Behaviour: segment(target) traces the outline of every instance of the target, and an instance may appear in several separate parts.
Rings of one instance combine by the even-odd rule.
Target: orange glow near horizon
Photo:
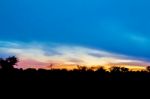
[[[100,67],[105,67],[103,68],[109,71],[110,68],[115,66],[120,67],[124,67],[128,68],[133,71],[144,70],[146,69],[146,66],[142,65],[144,66],[140,65],[129,65],[121,64],[117,65],[116,63],[116,65],[112,64],[101,65],[97,65],[89,66],[83,65],[69,64],[56,64],[58,65],[48,66],[33,66],[29,68],[39,69],[43,69],[47,70],[54,69],[64,69],[69,70],[78,69],[77,65],[78,66],[84,66],[88,68],[89,69],[96,70]],[[26,67],[25,69],[27,69]]]

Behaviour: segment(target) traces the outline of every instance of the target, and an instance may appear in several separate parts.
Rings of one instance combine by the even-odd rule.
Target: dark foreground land
[[[98,90],[98,94],[102,95],[102,93],[112,93],[121,92],[127,90],[127,92],[131,91],[131,93],[135,92],[135,90],[138,91],[143,91],[139,89],[142,88],[144,89],[149,87],[150,76],[150,72],[146,71],[139,71],[135,72],[131,71],[121,71],[117,69],[119,67],[114,67],[111,72],[106,71],[101,68],[96,71],[80,69],[76,70],[69,71],[65,70],[45,70],[41,69],[37,70],[33,69],[21,70],[23,69],[17,69],[5,70],[1,69],[0,72],[0,89],[4,88],[7,92],[11,90],[12,91],[16,90],[21,92],[21,90],[28,90],[24,93],[30,92],[29,91],[34,92],[38,92],[40,93],[47,90],[48,94],[46,95],[52,95],[52,93],[65,93],[65,95],[69,95],[66,93],[70,92],[74,95],[79,95],[80,91],[82,96],[83,95],[82,93],[86,91],[91,92]],[[145,81],[142,84],[141,81]],[[89,94],[85,94],[86,97]]]
[[[123,81],[130,80],[136,80],[134,81],[145,80],[150,81],[150,72],[144,71],[135,71],[137,72],[129,71],[124,72],[122,71],[114,71],[116,70],[109,72],[102,69],[96,70],[98,71],[86,70],[74,70],[70,71],[64,70],[45,70],[41,69],[37,70],[31,69],[24,70],[20,69],[5,70],[1,69],[0,72],[0,80],[19,80],[40,81],[68,81],[66,80],[75,81],[87,81],[85,80],[92,81],[94,80],[99,81],[112,81],[119,80]]]

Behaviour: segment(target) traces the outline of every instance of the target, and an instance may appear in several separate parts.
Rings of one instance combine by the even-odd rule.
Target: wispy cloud
[[[144,46],[148,44],[150,42],[148,38],[144,36],[136,34],[130,34],[129,37],[132,41],[138,43],[140,45],[144,45]]]
[[[1,41],[0,44],[0,55],[10,56],[11,55],[15,55],[20,59],[19,66],[19,67],[23,68],[27,68],[31,67],[40,68],[38,67],[44,68],[50,64],[77,64],[90,66],[93,65],[98,65],[113,64],[128,63],[126,64],[133,63],[147,63],[144,61],[142,61],[136,58],[128,56],[110,52],[102,50],[92,49],[94,48],[89,48],[81,46],[70,45],[66,45],[52,44],[46,45],[38,43],[30,43],[12,42],[7,42]]]
[[[141,56],[147,58],[149,57],[149,53],[148,55],[150,49],[149,45],[150,41],[149,36],[148,37],[147,33],[143,33],[142,31],[139,31],[140,29],[139,30],[134,28],[131,28],[130,25],[124,24],[123,19],[122,21],[118,19],[112,18],[114,19],[105,18],[107,19],[104,19],[100,24],[102,25],[100,25],[106,33],[108,35],[110,35],[106,38],[107,42],[105,43],[109,43],[108,45],[111,44],[111,47],[113,46],[115,48],[109,48],[110,49],[116,51],[113,49],[121,48],[123,49],[119,49],[120,52],[125,53],[126,53],[125,51],[129,51],[127,52],[128,54],[136,56]]]

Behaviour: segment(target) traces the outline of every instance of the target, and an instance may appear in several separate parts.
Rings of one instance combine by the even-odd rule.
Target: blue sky
[[[149,51],[150,49],[149,45],[150,41],[150,28],[149,30],[150,22],[150,15],[149,11],[150,7],[150,0],[0,0],[0,40],[3,42],[18,42],[29,43],[33,42],[45,44],[49,44],[53,43],[65,45],[74,45],[79,46],[96,49],[98,50],[102,49],[110,52],[146,59],[150,60],[150,55]]]

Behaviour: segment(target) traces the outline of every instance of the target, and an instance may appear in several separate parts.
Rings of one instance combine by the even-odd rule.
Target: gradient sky
[[[92,52],[92,56],[88,56],[87,60],[92,59],[97,63],[100,56],[106,57],[121,58],[128,60],[133,59],[131,60],[146,61],[150,60],[150,45],[149,47],[150,39],[150,12],[149,14],[150,6],[150,0],[0,0],[0,56],[5,56],[13,54],[20,56],[24,53],[29,54],[28,59],[31,54],[36,53],[33,56],[43,55],[43,60],[51,61],[51,58],[55,58],[57,59],[52,61],[60,62],[59,57],[66,58],[73,57],[74,58],[70,61],[73,61],[79,63],[84,60],[79,59],[81,53],[88,55]],[[32,62],[25,62],[32,64],[36,60],[37,64],[41,64],[45,63],[35,59],[38,57],[34,57]],[[95,51],[95,50],[98,51],[99,57]],[[58,49],[63,50],[62,52],[58,51]],[[48,55],[44,56],[46,52]],[[75,55],[70,53],[77,53]],[[44,55],[40,52],[43,51]],[[103,51],[106,52],[104,55]],[[24,55],[20,58],[25,57]],[[30,49],[34,51],[30,51]],[[72,56],[79,56],[75,57]]]

